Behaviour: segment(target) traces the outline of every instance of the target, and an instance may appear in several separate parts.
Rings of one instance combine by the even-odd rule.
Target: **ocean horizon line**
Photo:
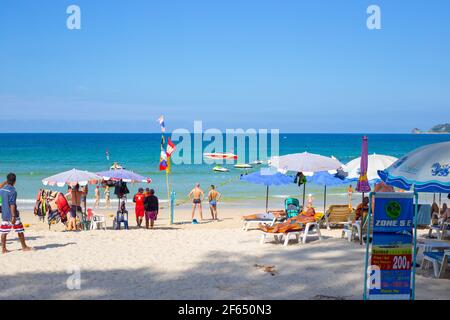
[[[16,134],[31,135],[40,134],[44,135],[57,134],[71,134],[76,135],[95,134],[102,135],[107,134],[109,135],[114,134],[121,135],[144,134],[161,134],[161,132],[1,132],[0,130],[0,134]],[[319,135],[321,134],[352,135],[424,135],[422,134],[411,133],[406,132],[402,133],[403,132],[279,132],[280,135],[284,135],[315,134]],[[164,134],[169,134],[172,132],[164,132]],[[438,133],[444,135],[449,133]],[[224,131],[223,134],[227,134]],[[194,132],[189,132],[192,134]]]

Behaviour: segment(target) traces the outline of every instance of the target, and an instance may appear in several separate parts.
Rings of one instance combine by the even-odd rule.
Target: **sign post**
[[[364,296],[364,300],[414,300],[416,233],[417,201],[417,195],[413,193],[392,193],[370,193],[370,199],[366,246]]]

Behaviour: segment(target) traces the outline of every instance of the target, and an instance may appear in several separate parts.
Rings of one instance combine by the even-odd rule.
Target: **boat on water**
[[[264,163],[262,160],[256,160],[251,163],[254,165],[260,165]]]
[[[234,167],[240,169],[249,169],[253,167],[251,164],[235,164]]]
[[[229,169],[226,168],[221,166],[216,166],[211,170],[218,172],[229,172]]]
[[[114,162],[112,166],[111,165],[110,170],[116,170],[125,169],[122,165],[117,162]]]
[[[205,153],[203,154],[205,158],[214,159],[230,159],[237,160],[238,156],[232,153]]]

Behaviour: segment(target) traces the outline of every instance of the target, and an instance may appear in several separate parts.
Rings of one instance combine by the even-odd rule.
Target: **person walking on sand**
[[[136,220],[138,228],[140,228],[141,227],[145,212],[144,201],[145,200],[144,189],[139,187],[137,195],[136,193],[133,199],[133,202],[135,202],[135,208]]]
[[[28,251],[33,250],[32,248],[27,246],[24,235],[24,228],[21,222],[16,202],[17,196],[17,192],[15,188],[16,180],[16,175],[13,173],[9,173],[7,176],[7,180],[0,190],[0,196],[2,207],[1,213],[2,217],[2,220],[0,228],[1,237],[2,253],[5,254],[9,252],[6,247],[6,242],[8,233],[14,230],[18,235],[23,251]]]
[[[218,220],[217,213],[217,204],[220,198],[221,198],[221,194],[217,191],[214,185],[211,185],[211,188],[208,194],[208,200],[209,202],[212,219],[213,220]]]
[[[94,204],[94,208],[98,208],[99,206],[100,197],[100,193],[99,186],[96,186],[94,193],[94,198],[95,200]]]
[[[196,209],[198,205],[198,209],[199,207],[200,220],[203,220],[202,213],[202,201],[204,197],[204,193],[202,189],[200,188],[200,184],[196,183],[195,187],[193,188],[189,194],[189,199],[193,201],[192,219],[192,223],[196,224],[196,220],[194,218]]]
[[[105,200],[105,204],[106,208],[110,208],[110,188],[106,183],[105,185],[104,196]]]
[[[151,189],[147,192],[146,190],[144,202],[145,211],[145,215],[146,229],[153,229],[154,227],[154,221],[157,220],[157,216],[159,211],[159,203],[158,199],[155,195],[155,190]]]

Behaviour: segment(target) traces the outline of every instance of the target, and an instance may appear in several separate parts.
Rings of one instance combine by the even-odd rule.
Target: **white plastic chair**
[[[90,225],[92,230],[104,228],[102,229],[106,230],[106,219],[104,215],[93,214]]]
[[[434,252],[424,252],[421,267],[421,269],[425,269],[428,264],[430,263],[433,265],[434,275],[437,278],[442,278],[444,275],[446,270],[449,266],[450,255],[450,251],[438,252],[432,251]]]

